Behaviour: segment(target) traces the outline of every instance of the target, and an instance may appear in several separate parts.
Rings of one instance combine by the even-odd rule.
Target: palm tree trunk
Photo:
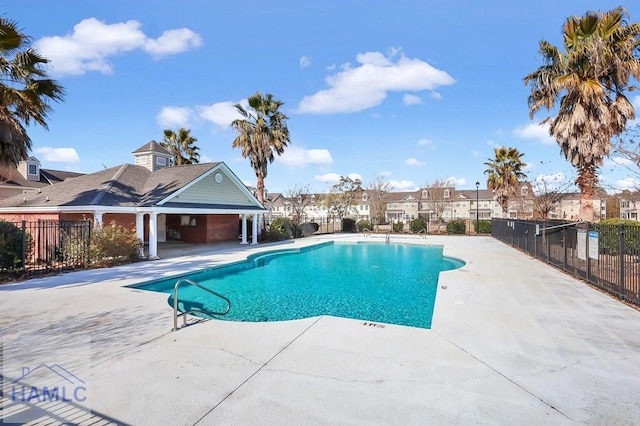
[[[578,216],[578,220],[593,222],[600,218],[595,215],[593,204],[593,201],[597,179],[595,167],[587,166],[580,170],[576,181],[581,193],[580,208]]]
[[[256,196],[259,202],[264,205],[264,174],[259,172],[256,173],[257,181],[257,186],[256,190],[257,192]]]

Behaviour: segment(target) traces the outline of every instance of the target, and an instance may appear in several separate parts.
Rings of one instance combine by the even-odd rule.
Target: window
[[[181,221],[181,225],[184,226],[189,226],[190,224],[190,216],[186,215],[183,215],[180,217]]]
[[[144,165],[147,164],[147,157],[145,156],[140,156],[142,157],[138,157],[138,162],[140,165]]]
[[[445,198],[449,198],[450,196],[450,191],[449,189],[445,189],[443,192],[444,199]]]
[[[367,193],[363,193],[362,197],[362,201],[365,202],[367,202],[368,198],[368,197]]]
[[[316,199],[315,201],[315,195],[311,195],[311,202],[314,203],[315,203]]]
[[[38,174],[37,167],[37,165],[35,164],[28,164],[28,174],[30,175],[34,175],[34,176]]]
[[[164,157],[156,157],[156,165],[162,166],[166,166],[167,162],[167,159]]]
[[[302,203],[302,196],[300,195],[298,195],[297,200],[298,203]]]
[[[422,191],[422,198],[428,198],[428,192],[426,189]]]
[[[521,196],[527,196],[528,194],[528,188],[526,187],[522,187],[521,190]]]

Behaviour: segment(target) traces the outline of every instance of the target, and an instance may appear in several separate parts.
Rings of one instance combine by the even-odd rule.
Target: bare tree
[[[426,200],[423,196],[423,208],[429,211],[429,216],[428,220],[437,222],[439,224],[442,220],[444,213],[449,207],[450,200],[449,196],[453,188],[451,180],[447,179],[436,179],[436,180],[425,185],[426,192]]]
[[[533,206],[534,218],[539,219],[549,219],[550,213],[556,210],[562,200],[567,194],[573,186],[573,179],[567,179],[562,172],[549,175],[540,174],[531,185],[534,193],[532,198]]]
[[[326,196],[327,207],[329,211],[339,217],[340,220],[354,213],[353,208],[355,204],[356,197],[363,191],[362,187],[362,183],[360,179],[352,179],[341,175],[339,182],[332,186],[330,193]]]
[[[305,211],[312,203],[312,197],[310,193],[310,185],[306,184],[296,183],[284,192],[285,197],[289,200],[292,211],[293,220],[298,223],[305,218]]]
[[[375,224],[385,223],[386,207],[387,196],[391,189],[391,186],[389,182],[384,180],[382,176],[376,176],[372,181],[367,184],[366,189],[369,196],[369,202],[371,207],[370,214]]]
[[[619,136],[612,140],[612,149],[613,153],[620,157],[617,159],[613,159],[614,163],[621,167],[625,168],[633,174],[636,182],[638,182],[632,190],[640,190],[640,182],[637,181],[640,179],[640,124],[636,124],[635,126],[629,129]]]

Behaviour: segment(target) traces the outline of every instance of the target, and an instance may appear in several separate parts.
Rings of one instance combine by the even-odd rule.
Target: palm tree
[[[199,148],[195,145],[196,139],[190,135],[191,129],[180,128],[177,133],[169,129],[165,129],[163,140],[160,145],[167,149],[173,156],[173,165],[186,165],[199,163]]]
[[[494,149],[495,158],[490,158],[484,163],[488,168],[483,172],[488,176],[487,183],[488,188],[494,191],[497,201],[501,205],[503,213],[506,217],[509,200],[516,192],[520,187],[521,180],[526,179],[526,175],[523,171],[525,164],[522,160],[524,154],[520,152],[515,148],[502,147]]]
[[[237,131],[238,135],[232,143],[232,147],[241,149],[243,158],[249,158],[257,178],[257,197],[260,202],[264,203],[264,180],[267,176],[268,164],[274,161],[274,154],[281,155],[290,142],[288,129],[285,122],[289,118],[278,110],[285,103],[275,99],[271,93],[263,96],[261,92],[257,92],[248,99],[249,111],[239,104],[234,105],[242,117],[233,121],[231,127]]]
[[[528,101],[531,119],[539,109],[556,110],[556,116],[544,119],[542,123],[549,123],[550,135],[556,139],[565,157],[576,169],[578,175],[576,181],[581,193],[579,220],[594,221],[593,198],[598,181],[597,171],[610,151],[612,137],[619,135],[625,130],[626,122],[635,117],[634,107],[624,94],[628,87],[630,76],[637,80],[640,76],[640,61],[637,55],[640,44],[640,24],[627,24],[628,14],[624,8],[619,7],[607,12],[587,12],[583,17],[569,17],[563,26],[564,52],[546,41],[540,41],[540,49],[544,62],[538,69],[524,78],[525,84],[532,86]]]
[[[49,61],[40,55],[30,47],[31,38],[19,31],[16,22],[0,16],[0,165],[14,167],[22,160],[26,159],[33,143],[24,128],[33,122],[47,128],[46,120],[51,108],[48,101],[61,101],[64,96],[64,90],[56,81],[48,79],[44,67]]]

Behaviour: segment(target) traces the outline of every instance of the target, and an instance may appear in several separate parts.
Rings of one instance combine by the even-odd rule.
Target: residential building
[[[0,167],[0,199],[31,192],[37,191],[60,182],[84,175],[80,173],[41,168],[41,162],[35,157],[31,156],[25,160],[20,162],[17,167]]]
[[[136,230],[139,239],[149,243],[149,258],[157,257],[157,244],[164,241],[175,240],[196,243],[212,243],[224,241],[237,241],[240,233],[243,243],[247,243],[247,217],[251,216],[259,220],[253,220],[252,244],[257,244],[257,225],[261,216],[267,212],[251,192],[223,162],[208,163],[178,166],[170,166],[170,153],[153,141],[134,151],[135,164],[125,164],[63,181],[36,191],[12,196],[0,201],[0,218],[8,221],[63,220],[92,220],[97,223],[108,223],[112,221]]]

